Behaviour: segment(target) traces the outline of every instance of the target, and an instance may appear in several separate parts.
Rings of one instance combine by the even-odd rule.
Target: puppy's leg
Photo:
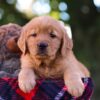
[[[21,70],[18,76],[18,82],[20,89],[24,92],[29,92],[33,89],[36,84],[36,80],[35,82],[36,77],[32,68],[32,63],[31,65],[30,59],[28,55],[24,55],[26,56],[22,56],[21,59]]]
[[[67,64],[65,65],[67,65],[65,70],[64,73],[64,77],[65,85],[67,86],[68,90],[69,93],[73,96],[78,97],[82,95],[84,91],[84,87],[85,89],[83,82],[82,83],[82,78],[89,77],[89,73],[87,69],[83,66],[81,65],[83,64],[79,64],[79,63],[75,57],[74,57],[73,53],[70,53],[70,54],[67,59]]]
[[[74,70],[66,70],[64,73],[64,78],[65,84],[67,87],[69,93],[73,96],[78,97],[82,95],[84,90],[84,85],[81,79],[81,75],[77,72],[74,72],[77,70],[72,69]]]

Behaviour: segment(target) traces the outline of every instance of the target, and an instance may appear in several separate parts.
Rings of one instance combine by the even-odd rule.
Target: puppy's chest
[[[34,70],[37,76],[43,78],[59,78],[63,76],[63,70],[60,66],[54,67],[56,66],[48,66],[50,67],[46,66],[40,66],[40,67]]]

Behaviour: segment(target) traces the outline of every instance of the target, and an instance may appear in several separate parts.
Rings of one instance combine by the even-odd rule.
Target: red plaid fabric
[[[29,93],[25,93],[20,90],[18,86],[18,83],[17,78],[0,78],[0,100],[90,100],[93,90],[93,83],[91,79],[92,78],[86,78],[82,79],[84,83],[85,87],[85,90],[82,96],[78,98],[73,97],[67,92],[67,88],[64,85],[64,81],[61,79],[43,79],[37,80],[37,83],[34,89]]]

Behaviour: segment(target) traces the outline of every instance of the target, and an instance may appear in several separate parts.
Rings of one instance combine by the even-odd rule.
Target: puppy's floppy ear
[[[24,55],[26,52],[26,45],[27,33],[24,29],[24,28],[23,26],[21,33],[20,38],[19,36],[18,43],[17,41],[18,46]]]
[[[73,46],[73,42],[71,38],[70,38],[68,33],[66,32],[68,32],[65,26],[63,25],[62,24],[63,35],[61,47],[61,54],[62,56],[66,56],[66,54],[68,50],[72,50]]]
[[[16,53],[20,53],[21,52],[17,44],[17,43],[19,36],[14,36],[16,37],[10,37],[12,38],[8,39],[6,45],[8,49],[12,52]]]
[[[72,33],[71,29],[69,25],[64,25],[64,22],[60,21],[59,20],[60,25],[65,29],[69,38],[72,39]]]

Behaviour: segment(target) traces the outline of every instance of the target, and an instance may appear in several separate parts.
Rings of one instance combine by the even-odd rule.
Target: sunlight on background
[[[64,21],[71,19],[70,18],[69,14],[65,12],[61,12],[60,14],[60,18]]]
[[[33,13],[40,15],[41,15],[45,14],[50,13],[51,9],[49,2],[49,0],[39,0],[41,1],[37,1],[33,3],[32,8]]]
[[[59,5],[59,9],[62,11],[64,11],[68,9],[67,4],[65,2],[61,2]]]
[[[25,0],[27,1],[21,0],[17,0],[16,8],[20,11],[26,14],[26,16],[28,16],[30,18],[36,15],[37,16],[42,15],[49,14],[55,18],[58,19],[62,19],[60,20],[66,21],[70,20],[70,16],[67,11],[68,9],[67,3],[61,1],[58,5],[57,7],[57,3],[59,2],[55,1],[52,1],[52,5],[53,5],[51,8],[50,4],[50,0]],[[94,3],[98,10],[99,12],[100,10],[100,0],[93,0]],[[89,10],[88,6],[85,6],[81,9],[84,14],[88,13],[89,11]],[[55,8],[59,8],[59,11],[53,10],[51,12],[51,9],[57,9]],[[11,3],[15,0],[6,0],[10,2],[8,3]]]
[[[29,14],[30,15],[30,17],[34,15],[43,15],[43,14],[47,14],[50,13],[51,10],[51,8],[49,3],[49,0],[26,0],[25,2],[23,0],[17,0],[17,5],[16,6],[17,9],[22,12],[26,13],[27,16]],[[30,14],[29,14],[30,13]]]
[[[100,0],[93,0],[96,7],[100,7]]]
[[[30,18],[36,15],[38,16],[41,15],[49,14],[55,18],[58,19],[62,19],[60,20],[66,21],[70,19],[70,16],[67,12],[68,8],[66,3],[64,2],[60,2],[58,5],[58,7],[56,3],[58,2],[54,1],[53,0],[53,5],[55,5],[51,8],[50,4],[50,0],[26,0],[25,2],[22,0],[17,0],[16,8],[20,11],[26,14],[26,16],[30,17]],[[54,11],[51,12],[51,10],[52,8],[57,9],[55,8],[59,8],[59,11],[54,10]]]
[[[18,10],[24,12],[22,11],[29,10],[32,4],[33,0],[27,0],[25,1],[21,0],[17,0],[17,2],[16,6]]]

